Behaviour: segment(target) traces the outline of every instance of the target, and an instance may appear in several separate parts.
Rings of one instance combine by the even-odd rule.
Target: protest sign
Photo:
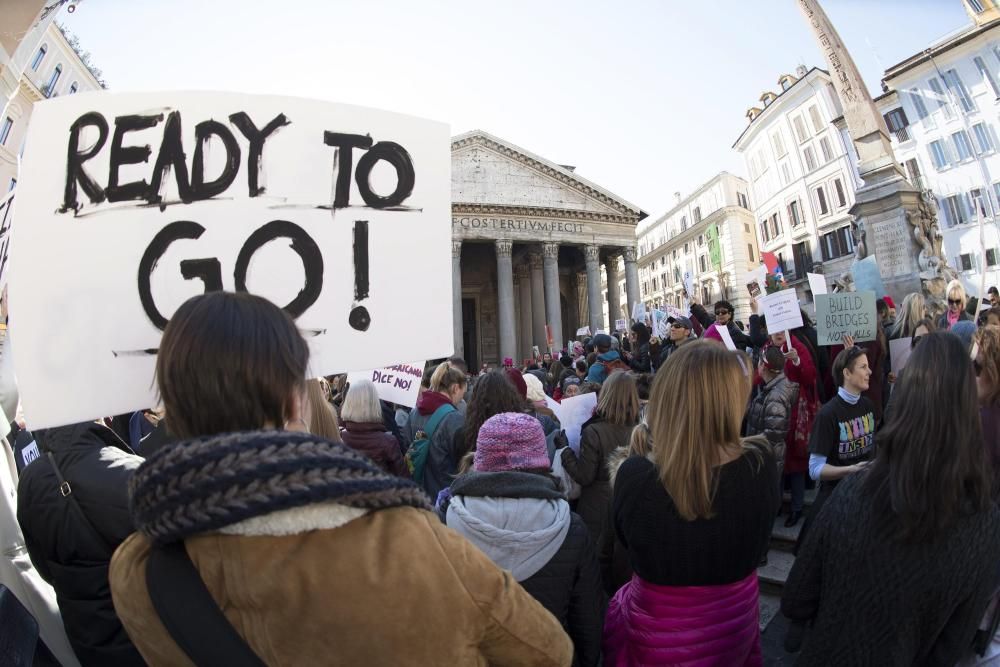
[[[597,404],[598,395],[594,393],[588,393],[563,399],[561,403],[556,403],[548,398],[547,403],[559,419],[561,428],[565,431],[569,445],[575,453],[579,454],[581,431],[583,424],[592,417]],[[558,410],[553,408],[553,404],[558,406]]]
[[[13,219],[15,191],[12,190],[0,200],[0,292],[6,286],[8,277],[8,271],[10,252],[11,231]]]
[[[18,189],[18,216],[32,223],[15,226],[10,273],[13,347],[24,409],[34,427],[52,426],[150,407],[155,403],[153,372],[162,329],[179,305],[193,295],[212,290],[248,291],[269,299],[289,312],[311,345],[310,375],[385,366],[401,358],[439,358],[453,353],[450,253],[450,139],[447,125],[384,111],[303,99],[224,93],[98,93],[61,96],[33,109]],[[418,263],[421,280],[413,280]]]
[[[819,295],[827,294],[828,292],[825,278],[822,274],[806,273],[810,288],[810,289],[813,294],[814,298]]]
[[[819,295],[815,297],[816,311],[816,327],[819,346],[842,344],[844,335],[851,335],[856,342],[875,341],[878,322],[875,303],[876,299],[874,292],[866,291]]]
[[[705,236],[709,251],[710,263],[714,270],[721,271],[722,267],[722,256],[721,249],[719,228],[717,224],[711,224],[706,231]]]
[[[667,312],[664,311],[657,308],[652,311],[652,324],[651,331],[652,335],[664,340],[667,337],[669,329],[669,325],[667,321],[668,317]]]
[[[578,337],[583,337],[591,335],[591,331],[589,325],[588,326],[582,327],[577,330],[576,335]]]
[[[765,294],[766,289],[767,268],[763,265],[760,266],[746,274],[746,282],[751,298],[757,298]]]
[[[761,312],[766,318],[766,324],[769,332],[776,332],[788,329],[794,329],[802,326],[803,322],[796,292],[794,289],[787,289],[759,297],[758,301]]]
[[[627,331],[627,321],[623,318],[615,320],[615,327],[616,331]]]
[[[876,260],[875,255],[869,255],[864,259],[859,261],[855,261],[852,266],[852,274],[854,279],[855,289],[858,292],[869,291],[873,292],[879,297],[887,294]]]
[[[896,339],[889,341],[889,348],[891,359],[891,372],[898,377],[900,373],[906,365],[911,353],[912,336],[911,337]]]
[[[669,305],[664,306],[668,316],[668,319],[673,318],[675,319],[679,317],[689,317],[689,312],[685,312],[679,308]]]
[[[714,328],[719,334],[723,342],[728,349],[735,352],[737,348],[727,326],[717,326]]]
[[[361,380],[369,380],[373,382],[380,399],[389,402],[409,407],[415,406],[423,373],[424,362],[414,362],[407,364],[398,364],[368,371],[356,371],[348,373],[348,382],[352,383]]]

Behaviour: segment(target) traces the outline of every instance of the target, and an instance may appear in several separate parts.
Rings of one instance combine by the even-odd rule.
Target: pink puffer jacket
[[[681,665],[703,667],[714,665],[759,667],[762,663],[759,627],[759,593],[757,576],[755,571],[743,580],[728,585],[675,587],[650,584],[634,575],[630,582],[621,588],[610,602],[605,622],[603,644],[605,667],[619,667],[641,665]]]

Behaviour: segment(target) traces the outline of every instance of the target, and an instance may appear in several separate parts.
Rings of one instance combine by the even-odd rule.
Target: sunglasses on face
[[[685,329],[687,328],[678,323],[673,323],[672,325],[671,323],[671,328],[676,329]]]
[[[961,306],[962,302],[961,299],[950,299],[949,297],[948,302],[950,305],[954,305]]]
[[[715,311],[715,315],[718,316],[725,316],[730,314],[730,311],[724,309],[720,309]]]

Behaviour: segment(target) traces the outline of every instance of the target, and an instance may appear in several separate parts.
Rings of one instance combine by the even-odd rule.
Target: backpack
[[[455,411],[454,405],[446,404],[437,408],[423,429],[417,431],[412,442],[405,455],[405,461],[413,479],[416,483],[422,485],[424,477],[424,471],[432,439],[440,423],[450,413]]]

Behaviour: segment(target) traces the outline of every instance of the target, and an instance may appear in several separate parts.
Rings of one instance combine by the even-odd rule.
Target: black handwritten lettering
[[[353,148],[370,149],[374,140],[368,135],[347,134],[324,131],[324,144],[337,148],[334,158],[334,168],[337,173],[333,208],[342,208],[349,206],[350,190],[350,180],[353,169]]]
[[[247,167],[249,196],[254,197],[264,193],[264,188],[259,186],[259,179],[262,166],[262,155],[265,141],[278,129],[291,123],[283,113],[279,114],[262,128],[258,129],[246,112],[239,112],[228,116],[230,120],[250,142]]]
[[[209,120],[199,123],[196,127],[196,144],[193,159],[191,179],[191,186],[192,194],[195,199],[207,199],[222,193],[230,186],[237,176],[241,155],[240,147],[235,138],[228,128],[220,122],[213,120]],[[212,136],[219,138],[225,147],[226,155],[225,165],[219,176],[214,180],[206,183],[204,179],[204,148]]]
[[[151,284],[151,275],[157,264],[172,243],[177,240],[184,239],[199,239],[206,229],[196,222],[188,221],[177,221],[167,225],[157,234],[149,244],[140,261],[138,271],[138,288],[140,301],[144,311],[154,326],[161,330],[165,328],[167,320],[158,309],[152,297]],[[201,277],[205,278],[204,271],[197,273],[190,272],[186,278]],[[209,281],[206,277],[206,292]],[[198,268],[204,268],[204,264],[199,264]],[[195,260],[201,262],[206,262],[210,260]],[[221,275],[218,280],[221,284]]]
[[[352,309],[349,316],[349,323],[355,330],[366,331],[371,323],[371,317],[369,312],[360,302],[369,297],[369,264],[368,241],[368,221],[355,221],[353,255],[355,279],[355,305]]]
[[[316,302],[322,290],[324,266],[323,257],[319,247],[303,228],[289,221],[281,220],[273,220],[251,234],[243,246],[238,256],[234,275],[236,291],[247,292],[246,280],[250,262],[255,252],[271,241],[280,238],[292,239],[289,247],[299,255],[302,262],[305,276],[303,287],[293,300],[283,308],[294,318],[297,318]]]
[[[78,183],[92,203],[99,203],[105,201],[105,191],[83,170],[83,164],[95,156],[105,144],[110,130],[104,116],[96,112],[90,112],[81,116],[71,125],[68,145],[66,181],[63,204],[59,211],[78,210],[77,187]],[[86,126],[96,127],[99,135],[93,146],[88,149],[81,150],[79,145],[81,130]]]
[[[397,206],[406,200],[412,193],[415,181],[415,175],[412,161],[408,152],[399,144],[389,141],[379,141],[359,160],[357,167],[356,180],[361,195],[366,204],[373,208],[379,209]],[[376,163],[381,160],[388,162],[395,170],[397,177],[397,183],[393,192],[385,197],[380,196],[372,191],[370,185],[370,174]]]
[[[122,165],[147,163],[151,153],[150,145],[122,147],[125,133],[154,127],[163,120],[163,115],[136,115],[120,116],[115,119],[115,129],[111,145],[109,159],[109,173],[106,191],[107,201],[113,202],[142,199],[146,194],[149,185],[144,179],[119,185],[119,170]]]
[[[146,196],[147,202],[151,204],[161,203],[161,209],[165,208],[162,204],[161,190],[166,171],[171,170],[175,177],[179,196],[184,203],[190,203],[192,199],[185,154],[183,147],[182,136],[181,116],[179,111],[172,111],[167,116],[162,141]]]

